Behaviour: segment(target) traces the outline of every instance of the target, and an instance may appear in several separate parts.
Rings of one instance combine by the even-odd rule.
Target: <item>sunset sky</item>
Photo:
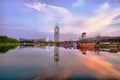
[[[15,38],[19,39],[20,38],[35,38],[33,39],[40,38],[45,38],[49,40],[53,40],[54,32],[54,28],[56,24],[59,24],[61,37],[60,39],[62,40],[66,40],[77,39],[80,37],[82,32],[86,32],[87,33],[87,37],[92,37],[98,35],[96,34],[100,34],[102,36],[120,36],[120,0],[0,0],[0,35],[6,35]]]

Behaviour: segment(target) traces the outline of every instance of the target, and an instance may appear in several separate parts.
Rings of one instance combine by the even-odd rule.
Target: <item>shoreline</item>
[[[19,43],[0,43],[0,46],[15,46],[19,45]]]

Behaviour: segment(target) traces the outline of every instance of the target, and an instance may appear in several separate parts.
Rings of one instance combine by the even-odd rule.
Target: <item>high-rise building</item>
[[[86,39],[86,33],[84,33],[86,32],[82,33],[81,37],[82,39]]]
[[[54,29],[54,40],[55,42],[59,42],[59,36],[60,38],[59,33],[59,26],[57,24]]]

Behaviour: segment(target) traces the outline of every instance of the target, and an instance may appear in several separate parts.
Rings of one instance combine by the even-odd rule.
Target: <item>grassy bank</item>
[[[96,47],[104,48],[108,48],[108,44],[96,44]]]
[[[19,43],[0,43],[0,46],[15,46],[19,45]]]
[[[115,47],[119,47],[120,45],[120,44],[115,44],[117,45],[112,44],[114,45],[110,44],[112,45],[108,44],[96,44],[96,47],[104,48]]]

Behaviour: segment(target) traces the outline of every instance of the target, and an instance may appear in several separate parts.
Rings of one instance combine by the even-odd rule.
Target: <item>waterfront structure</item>
[[[45,38],[35,39],[30,39],[20,38],[19,41],[22,42],[30,42],[34,43],[45,42],[46,39]]]
[[[56,25],[55,29],[54,27],[54,42],[59,42],[59,38],[60,40],[59,36],[60,38],[59,33],[60,35],[59,30],[59,25]]]
[[[81,43],[83,40],[84,40],[88,43],[89,42],[99,42],[97,41],[104,43],[104,44],[108,44],[112,42],[117,43],[119,44],[120,42],[120,37],[116,37],[104,36],[99,36],[95,37],[91,37],[84,39],[80,39],[79,39]]]
[[[86,32],[82,33],[81,37],[82,39],[86,39],[86,33],[84,33]]]

